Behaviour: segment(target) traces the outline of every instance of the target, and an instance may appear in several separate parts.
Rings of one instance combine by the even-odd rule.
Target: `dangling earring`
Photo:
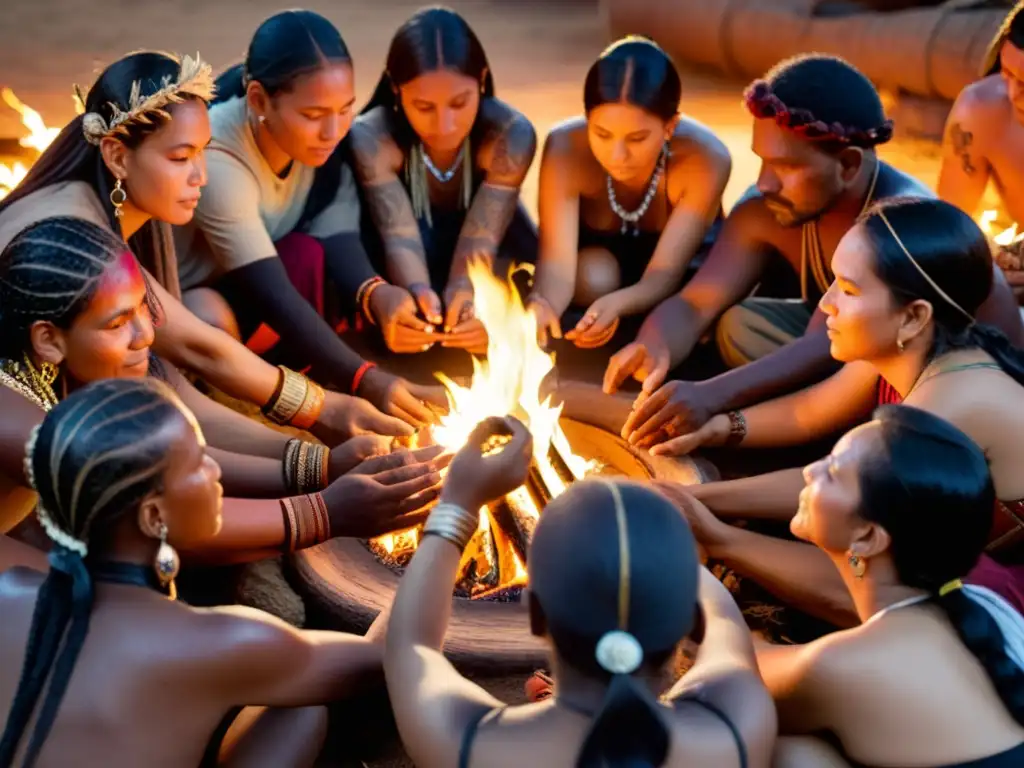
[[[180,558],[175,549],[167,543],[167,528],[164,523],[160,523],[158,532],[160,543],[154,562],[154,569],[158,580],[162,587],[168,590],[168,594],[171,600],[176,599],[176,588],[174,580],[180,569]]]
[[[848,557],[848,562],[855,578],[860,579],[864,577],[866,570],[866,561],[855,554],[849,552]]]
[[[56,380],[58,375],[58,370],[57,366],[49,362],[44,362],[40,365],[39,372],[39,377],[44,386],[51,387]]]
[[[902,339],[898,339],[897,342],[897,348],[899,353],[903,353],[905,349],[905,345]]]
[[[113,189],[110,194],[110,201],[114,208],[114,213],[116,218],[123,218],[123,207],[127,199],[127,194],[122,185],[122,180],[118,178]]]

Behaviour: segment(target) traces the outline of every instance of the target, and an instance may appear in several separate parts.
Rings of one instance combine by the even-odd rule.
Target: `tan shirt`
[[[296,229],[314,180],[315,169],[295,163],[283,179],[274,173],[258,149],[249,124],[245,100],[240,97],[215,105],[210,111],[213,139],[206,155],[208,180],[192,223],[175,230],[175,238],[182,288],[186,290],[207,284],[226,273],[259,260],[276,256],[275,242]],[[303,231],[323,239],[339,233],[358,231],[360,214],[355,179],[348,164],[342,167],[341,182],[335,198]]]
[[[72,181],[53,185],[40,189],[13,203],[0,215],[0,252],[23,230],[47,218],[67,216],[84,219],[100,226],[107,230],[111,229],[107,214],[94,190],[86,182]]]

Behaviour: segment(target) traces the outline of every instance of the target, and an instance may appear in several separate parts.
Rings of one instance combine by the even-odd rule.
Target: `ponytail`
[[[971,343],[989,354],[998,364],[1002,370],[1019,384],[1024,386],[1024,351],[1013,345],[1003,332],[991,325],[983,324],[972,326],[968,334]]]
[[[612,676],[601,708],[594,717],[577,760],[577,768],[654,768],[663,764],[667,757],[670,744],[670,734],[660,705],[642,682],[627,674],[617,674]]]
[[[1019,724],[1024,725],[1024,618],[1001,597],[987,588],[975,585],[941,590],[936,602],[945,612],[961,640],[982,665],[1007,710]]]
[[[17,689],[0,742],[0,766],[10,766],[37,704],[45,689],[42,707],[22,763],[22,768],[32,768],[54,722],[88,631],[90,615],[93,603],[93,584],[81,554],[58,544],[49,555],[50,570],[39,591],[27,643],[26,655]],[[61,649],[66,630],[67,636]]]
[[[215,82],[216,94],[211,102],[211,106],[220,103],[236,98],[244,97],[246,92],[245,75],[245,68],[242,62],[231,67],[217,77]]]

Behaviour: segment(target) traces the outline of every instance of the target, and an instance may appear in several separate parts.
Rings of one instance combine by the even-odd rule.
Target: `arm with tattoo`
[[[493,259],[516,210],[519,199],[519,192],[536,152],[536,134],[531,122],[515,112],[483,149],[483,164],[486,175],[470,206],[453,257],[450,282],[454,282],[464,276],[469,259],[475,255]]]
[[[958,97],[947,122],[942,149],[942,161],[938,184],[938,191],[940,198],[957,206],[972,216],[976,213],[991,174],[991,170],[982,150],[977,132],[978,113],[984,107],[973,94],[973,87],[969,87]]]
[[[402,153],[385,129],[376,125],[372,114],[356,121],[350,130],[356,174],[365,191],[367,203],[374,222],[383,240],[389,277],[397,284],[407,288],[418,283],[430,285],[424,248],[409,196],[398,175],[404,159]]]

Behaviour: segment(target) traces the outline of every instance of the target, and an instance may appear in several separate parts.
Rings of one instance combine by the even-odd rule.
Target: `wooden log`
[[[778,0],[768,3],[763,0],[606,0],[609,37],[616,38],[633,32],[653,37],[678,61],[711,67],[746,80],[759,77],[781,60],[810,50],[843,56],[879,85],[932,98],[953,100],[962,88],[976,79],[988,46],[1006,15],[1006,8],[979,8],[968,2],[948,2],[932,8],[908,8],[900,11],[818,15],[820,0]]]

